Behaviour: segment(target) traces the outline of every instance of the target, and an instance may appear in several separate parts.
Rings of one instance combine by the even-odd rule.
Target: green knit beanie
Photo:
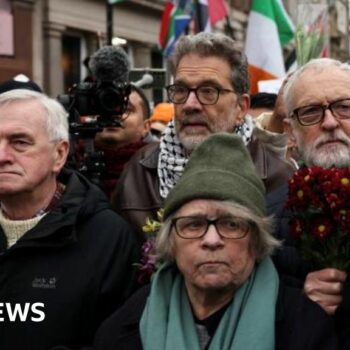
[[[195,199],[201,199],[226,200],[235,202],[244,206],[250,209],[256,214],[260,216],[264,216],[266,211],[264,195],[265,189],[262,180],[256,175],[256,171],[250,155],[241,138],[237,135],[225,133],[221,133],[212,135],[208,138],[194,150],[179,181],[169,194],[164,203],[164,219],[188,202]]]

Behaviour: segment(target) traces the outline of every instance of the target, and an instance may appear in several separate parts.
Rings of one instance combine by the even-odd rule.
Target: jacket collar
[[[22,237],[18,241],[15,245],[8,249],[8,251],[28,247],[57,247],[73,243],[77,241],[77,234],[76,229],[77,217],[81,214],[82,204],[85,200],[89,190],[88,186],[92,186],[87,180],[72,170],[63,169],[59,177],[59,181],[66,185],[66,189],[58,205],[41,220],[34,228],[30,230]],[[0,243],[3,242],[4,234],[0,226]],[[88,216],[93,209],[88,209],[83,215]],[[4,250],[3,244],[0,244],[0,251]],[[98,197],[90,199],[91,201],[99,199]]]
[[[160,149],[159,143],[154,143],[147,147],[147,149],[144,154],[143,158],[140,160],[140,164],[147,168],[152,169],[157,169],[158,165],[158,161],[159,157]]]

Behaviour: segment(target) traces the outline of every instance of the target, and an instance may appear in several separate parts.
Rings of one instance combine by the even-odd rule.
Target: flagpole
[[[231,24],[231,21],[229,16],[225,16],[226,24],[226,34],[233,39],[234,39],[234,30]]]
[[[196,21],[197,28],[194,29],[197,31],[199,31],[202,27],[203,29],[202,16],[200,9],[200,5],[198,0],[195,0],[194,5],[195,5]]]
[[[113,5],[107,0],[106,7],[106,22],[107,26],[106,30],[107,36],[107,45],[112,45],[113,31]]]

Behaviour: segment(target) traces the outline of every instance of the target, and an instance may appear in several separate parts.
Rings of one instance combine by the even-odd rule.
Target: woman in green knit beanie
[[[248,152],[240,137],[230,134],[214,134],[203,142],[193,153],[180,180],[166,199],[164,211],[164,224],[157,238],[158,253],[164,262],[155,274],[150,287],[143,288],[122,307],[99,334],[98,349],[193,350],[290,350],[298,349],[317,350],[335,349],[336,342],[332,321],[321,309],[296,290],[282,282],[269,256],[280,243],[270,234],[270,219],[265,216],[264,187],[257,174]]]

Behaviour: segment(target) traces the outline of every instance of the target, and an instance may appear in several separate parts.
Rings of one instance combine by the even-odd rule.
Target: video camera
[[[58,96],[58,101],[65,107],[69,114],[69,124],[71,139],[71,145],[69,165],[77,169],[82,172],[94,182],[99,183],[106,171],[102,152],[96,152],[94,142],[95,135],[107,127],[122,127],[121,117],[127,109],[129,96],[131,89],[128,82],[129,68],[128,56],[121,47],[105,46],[96,51],[90,58],[89,65],[92,77],[91,82],[86,81],[75,84],[69,89],[68,94]]]
[[[130,92],[130,85],[126,83],[118,83],[114,81],[98,81],[96,82],[81,82],[75,85],[69,90],[69,94],[65,95],[59,95],[58,100],[66,109],[69,113],[69,120],[70,132],[74,134],[79,133],[81,137],[91,137],[106,127],[121,127],[120,118],[127,108],[128,104],[128,99]],[[82,117],[91,117],[85,119]]]
[[[101,185],[100,181],[106,171],[106,167],[103,158],[103,152],[95,151],[94,140],[96,133],[100,132],[107,127],[122,127],[120,119],[127,108],[130,91],[130,85],[126,83],[117,83],[114,81],[98,81],[96,82],[83,82],[73,85],[68,94],[58,96],[58,100],[65,108],[69,114],[69,127],[71,138],[71,145],[70,156],[68,162],[68,166],[75,168],[84,174],[96,184]]]

